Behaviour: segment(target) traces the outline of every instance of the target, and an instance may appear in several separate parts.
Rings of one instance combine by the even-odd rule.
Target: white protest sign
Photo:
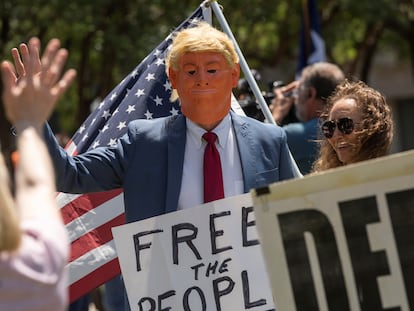
[[[352,165],[296,180],[287,181],[252,191],[256,223],[272,288],[276,310],[290,311],[343,310],[380,310],[405,311],[414,310],[414,152],[411,151]]]
[[[131,310],[149,311],[154,310],[250,310],[255,311],[272,309],[274,305],[267,274],[258,240],[252,204],[251,195],[247,194],[217,201],[197,207],[183,210],[113,228],[113,233]]]

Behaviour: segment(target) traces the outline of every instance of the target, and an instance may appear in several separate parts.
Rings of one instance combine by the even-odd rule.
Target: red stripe
[[[117,258],[110,261],[106,264],[98,268],[91,273],[86,276],[78,281],[70,285],[69,290],[69,299],[71,303],[76,300],[100,286],[116,276],[120,274],[120,268],[119,263]]]
[[[122,214],[89,232],[71,243],[71,253],[70,262],[90,251],[102,245],[107,243],[113,239],[111,228],[117,226],[125,224],[125,214]]]
[[[96,207],[100,205],[122,193],[122,189],[116,189],[111,191],[99,192],[91,193],[80,196],[71,202],[65,205],[61,210],[62,216],[65,224],[69,223],[75,219],[85,214]]]
[[[118,257],[107,262],[82,278],[69,286],[69,299],[70,303],[78,299],[120,274],[120,269]],[[103,225],[89,232],[78,239],[71,244],[71,261],[96,248],[112,240],[112,236],[111,227],[121,225],[125,223],[125,215],[121,214]],[[122,189],[114,189],[116,190],[85,194],[80,196],[68,204],[61,208],[61,213],[65,224],[69,223],[100,205],[122,193]],[[77,155],[77,150],[75,147],[72,155]],[[72,142],[72,139],[65,147],[69,147]]]

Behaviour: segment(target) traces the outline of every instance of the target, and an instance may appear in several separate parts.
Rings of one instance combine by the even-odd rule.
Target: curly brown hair
[[[362,120],[361,129],[355,132],[357,136],[359,144],[358,153],[352,162],[358,162],[387,155],[390,151],[393,135],[393,122],[391,110],[384,97],[381,93],[365,84],[363,81],[352,82],[347,80],[338,86],[333,94],[328,99],[320,118],[322,122],[328,119],[329,114],[335,103],[342,99],[353,99],[356,103],[362,115]],[[335,168],[344,165],[338,158],[336,153],[326,138],[323,138],[320,132],[321,139],[319,141],[319,155],[313,165],[312,171],[317,172],[332,168]]]

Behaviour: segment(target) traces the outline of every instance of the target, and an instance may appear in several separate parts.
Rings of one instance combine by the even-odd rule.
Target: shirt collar
[[[214,132],[218,137],[218,145],[222,148],[226,147],[229,132],[231,127],[231,120],[230,113],[223,118],[223,120],[210,132]],[[189,134],[190,140],[191,138],[199,150],[202,146],[202,135],[207,132],[207,131],[196,124],[187,118],[186,117],[187,133]]]

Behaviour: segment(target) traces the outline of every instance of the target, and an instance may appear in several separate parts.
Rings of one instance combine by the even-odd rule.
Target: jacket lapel
[[[186,126],[185,117],[182,115],[178,115],[177,118],[171,120],[167,127],[168,145],[168,165],[166,193],[166,212],[171,212],[177,210],[178,202],[182,179],[184,155],[186,139]]]
[[[182,179],[183,166],[186,138],[186,123],[184,115],[180,115],[170,121],[167,126],[168,144],[168,165],[166,193],[166,212],[176,211],[179,197]],[[244,118],[240,118],[237,114],[230,112],[236,137],[241,162],[244,185],[244,193],[255,187],[256,167],[254,152],[254,140],[251,133],[248,122]]]
[[[256,166],[254,154],[254,146],[255,144],[251,134],[250,126],[249,125],[244,118],[240,118],[238,115],[231,111],[232,120],[237,142],[241,162],[244,185],[244,192],[248,192],[252,188],[255,186]]]

